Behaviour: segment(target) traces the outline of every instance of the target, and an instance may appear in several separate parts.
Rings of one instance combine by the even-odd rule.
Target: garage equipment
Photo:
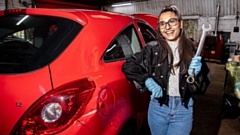
[[[236,26],[234,28],[233,32],[239,32],[238,22],[239,16],[239,12],[237,12],[236,21]]]

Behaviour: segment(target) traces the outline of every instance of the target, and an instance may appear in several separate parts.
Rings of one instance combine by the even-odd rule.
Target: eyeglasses
[[[167,24],[171,26],[176,26],[178,23],[178,19],[176,18],[172,18],[170,19],[166,22],[164,21],[158,22],[158,27],[161,29],[165,29],[167,25]]]

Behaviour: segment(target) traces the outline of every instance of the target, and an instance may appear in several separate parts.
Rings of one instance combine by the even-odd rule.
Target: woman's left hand
[[[198,74],[201,70],[202,65],[201,60],[202,57],[200,56],[197,56],[193,57],[188,69],[188,74],[191,75],[192,75],[192,70],[194,70],[194,76],[198,75]]]

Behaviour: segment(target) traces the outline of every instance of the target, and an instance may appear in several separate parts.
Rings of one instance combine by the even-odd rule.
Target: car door
[[[111,91],[114,97],[114,109],[108,114],[115,117],[112,122],[118,119],[119,126],[122,127],[123,123],[132,118],[136,118],[139,123],[143,122],[146,117],[149,100],[149,95],[147,92],[143,93],[138,92],[135,87],[131,82],[127,80],[125,76],[121,70],[122,65],[125,59],[135,53],[141,51],[143,44],[141,39],[142,39],[137,31],[136,27],[132,24],[123,29],[112,41],[105,51],[102,57],[102,60],[104,64],[104,71],[103,75],[105,79],[105,86],[108,91]]]

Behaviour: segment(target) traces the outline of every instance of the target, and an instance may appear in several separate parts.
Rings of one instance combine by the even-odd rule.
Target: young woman
[[[133,82],[141,92],[147,89],[151,95],[151,100],[149,104],[148,119],[150,130],[153,135],[186,135],[190,134],[192,128],[193,110],[193,101],[191,96],[198,88],[198,82],[190,83],[186,81],[188,76],[194,72],[194,76],[198,76],[201,72],[202,63],[200,56],[194,57],[196,50],[196,46],[185,36],[183,28],[183,20],[177,7],[173,5],[165,6],[160,12],[158,20],[158,30],[157,41],[149,42],[141,51],[126,59],[126,62],[123,64],[122,71],[126,75],[127,79]]]

